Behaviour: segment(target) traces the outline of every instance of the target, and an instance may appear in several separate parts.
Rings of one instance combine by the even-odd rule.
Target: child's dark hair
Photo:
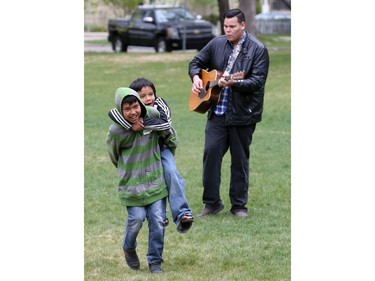
[[[127,97],[126,95],[122,101],[122,102],[121,106],[122,105],[125,103],[130,104],[130,105],[136,102],[139,102],[138,98],[136,96],[132,95],[128,95]]]
[[[154,93],[154,94],[156,98],[156,89],[154,85],[151,81],[144,78],[139,78],[135,80],[129,85],[129,87],[137,92],[141,91],[143,87],[151,87]]]
[[[231,9],[224,13],[223,18],[230,18],[237,17],[239,23],[245,22],[245,16],[243,12],[239,9]]]

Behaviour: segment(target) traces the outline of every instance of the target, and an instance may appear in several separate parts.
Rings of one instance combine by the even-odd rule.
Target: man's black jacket
[[[245,76],[243,80],[239,80],[232,88],[232,92],[228,97],[228,106],[225,118],[226,125],[237,126],[253,124],[261,121],[263,108],[264,92],[264,88],[268,74],[269,62],[268,52],[264,45],[248,32],[246,38],[231,71],[231,74],[245,70]],[[202,69],[209,71],[215,69],[219,71],[224,72],[231,52],[233,48],[233,44],[227,40],[224,34],[213,39],[198,53],[190,63],[189,68],[189,75],[192,79],[195,74],[200,75]],[[212,109],[208,114],[208,119],[212,115]]]

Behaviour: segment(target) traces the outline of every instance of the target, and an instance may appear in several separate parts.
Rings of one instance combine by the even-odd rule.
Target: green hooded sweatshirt
[[[113,164],[117,167],[118,173],[120,179],[118,187],[121,204],[127,206],[144,206],[155,202],[167,196],[168,192],[164,180],[163,172],[160,153],[160,147],[158,143],[160,134],[156,131],[150,131],[136,132],[131,130],[127,130],[117,123],[112,123],[109,128],[109,131],[106,138],[107,150]],[[137,92],[129,88],[122,87],[116,90],[115,97],[115,103],[118,111],[122,112],[121,106],[124,98],[129,95],[135,96],[139,101],[142,110],[141,117],[145,118],[159,118],[159,112],[155,109],[150,107],[146,107],[142,102]]]

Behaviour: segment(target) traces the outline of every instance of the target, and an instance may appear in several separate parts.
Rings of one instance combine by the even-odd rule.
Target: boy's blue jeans
[[[146,206],[134,207],[127,207],[128,217],[126,224],[125,233],[122,245],[124,250],[134,250],[137,246],[137,237],[145,219],[147,218],[149,230],[148,248],[147,259],[148,263],[159,263],[163,261],[162,256],[164,245],[164,232],[165,228],[164,224],[166,205],[166,198],[164,198]]]
[[[165,180],[169,194],[168,198],[171,211],[173,218],[174,223],[178,226],[182,217],[185,215],[192,215],[192,211],[189,207],[185,194],[185,185],[184,181],[176,167],[173,155],[169,148],[165,148],[161,150],[161,157]]]

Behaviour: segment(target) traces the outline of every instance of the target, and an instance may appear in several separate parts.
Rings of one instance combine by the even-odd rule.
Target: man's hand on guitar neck
[[[235,85],[236,82],[237,81],[232,79],[232,75],[225,76],[223,75],[218,81],[218,86],[222,88],[231,86]]]

